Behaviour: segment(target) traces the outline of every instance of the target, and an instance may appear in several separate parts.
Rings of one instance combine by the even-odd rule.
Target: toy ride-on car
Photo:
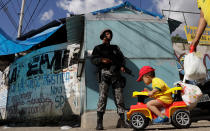
[[[182,101],[181,94],[182,87],[175,87],[166,91],[165,93],[171,93],[173,97],[173,103],[169,106],[161,110],[169,119],[166,123],[171,123],[174,127],[179,128],[189,128],[191,124],[190,112],[189,111],[186,104]],[[148,99],[148,92],[144,91],[140,92],[133,92],[133,97],[138,97],[138,101],[136,105],[131,105],[130,108],[129,112],[126,113],[127,121],[133,129],[138,130],[146,128],[149,124],[153,120],[158,117],[153,113],[153,112],[148,109],[146,104],[144,102],[147,97]]]

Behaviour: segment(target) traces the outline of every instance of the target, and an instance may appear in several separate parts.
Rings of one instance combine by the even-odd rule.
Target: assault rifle
[[[132,72],[129,68],[125,67],[124,66],[125,72],[126,73],[131,76],[134,77],[135,77],[132,73]]]

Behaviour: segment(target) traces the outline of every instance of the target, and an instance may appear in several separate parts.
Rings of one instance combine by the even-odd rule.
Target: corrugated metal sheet
[[[135,14],[116,13],[110,13],[102,14],[94,15],[90,14],[90,13],[85,15],[86,20],[113,20],[117,21],[115,20],[120,21],[135,21],[148,22],[152,22],[167,23],[167,20],[165,19],[161,19],[145,14],[139,12]]]
[[[141,82],[135,82],[138,77],[138,71],[142,66],[149,65],[156,69],[156,76],[162,79],[171,87],[173,87],[173,83],[179,80],[178,70],[176,64],[174,53],[172,46],[170,32],[169,27],[167,22],[159,22],[159,20],[154,17],[153,21],[146,20],[142,21],[128,21],[125,19],[119,18],[121,19],[110,20],[110,18],[97,20],[92,20],[86,19],[85,24],[85,35],[84,52],[91,52],[95,46],[101,44],[102,42],[99,37],[100,33],[103,29],[108,28],[112,30],[113,34],[113,38],[110,44],[115,44],[119,46],[124,55],[128,58],[126,66],[131,69],[135,77],[128,76],[128,75],[123,73],[127,80],[126,88],[125,86],[124,91],[124,98],[126,107],[129,108],[129,106],[136,103],[136,99],[131,97],[133,91],[141,91],[146,87],[151,89],[151,85],[147,86]],[[86,111],[93,110],[97,110],[98,94],[98,85],[95,78],[96,68],[89,60],[89,55],[86,60],[85,69],[86,91],[87,95],[86,100]],[[106,109],[111,110],[116,109],[114,104],[114,100],[111,89],[110,90]],[[99,15],[105,15],[104,13]],[[131,14],[127,14],[128,16]]]
[[[93,50],[94,46],[95,46],[102,43],[102,42],[99,37],[100,33],[103,29],[108,28],[112,30],[113,34],[113,38],[111,42],[111,44],[115,44],[119,46],[126,57],[131,58],[142,58],[157,59],[162,58],[167,59],[167,58],[171,59],[175,59],[170,36],[170,32],[169,29],[168,24],[164,23],[155,22],[151,22],[121,21],[116,21],[118,20],[112,21],[105,20],[95,21],[90,20],[92,21],[87,20],[85,25],[86,33],[85,31],[86,38],[85,42],[87,51],[88,50]]]
[[[69,18],[67,18],[66,22],[67,34],[67,38],[68,42],[73,43],[81,43],[83,42],[84,30],[84,16],[80,16],[82,15],[78,16],[74,16]]]

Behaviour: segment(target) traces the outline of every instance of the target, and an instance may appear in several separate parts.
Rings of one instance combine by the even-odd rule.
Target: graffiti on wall
[[[26,55],[16,61],[10,66],[9,79],[9,88],[8,93],[7,106],[6,110],[8,119],[13,118],[20,118],[20,115],[22,118],[31,119],[37,117],[44,117],[59,116],[63,115],[63,110],[69,106],[68,109],[71,109],[71,112],[77,111],[80,109],[79,105],[80,101],[79,100],[80,94],[79,83],[76,76],[77,70],[77,61],[76,61],[79,51],[79,45],[77,44],[69,45],[65,44],[62,44],[43,48]],[[69,99],[74,100],[69,102]]]
[[[7,101],[8,87],[8,79],[9,67],[7,67],[4,71],[0,73],[0,78],[1,76],[0,81],[0,119],[5,119],[6,115],[6,105]]]

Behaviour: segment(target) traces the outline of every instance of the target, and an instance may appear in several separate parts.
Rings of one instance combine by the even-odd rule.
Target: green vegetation
[[[176,36],[172,36],[171,39],[173,43],[188,43],[188,41],[180,36],[178,35],[180,34],[176,34]]]

